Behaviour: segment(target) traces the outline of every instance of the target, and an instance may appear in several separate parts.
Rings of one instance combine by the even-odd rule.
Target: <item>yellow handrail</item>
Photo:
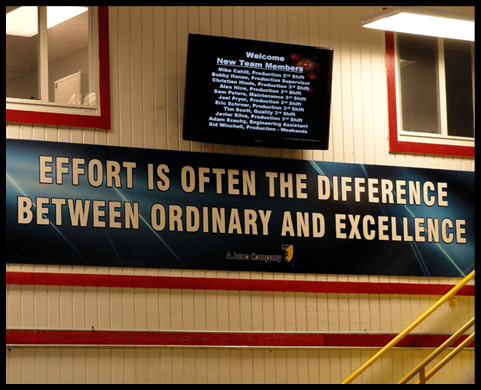
[[[357,370],[342,382],[342,384],[348,384],[352,381],[393,347],[397,344],[408,334],[444,303],[449,300],[468,282],[475,277],[475,272],[474,270],[468,275],[424,313],[403,331],[372,357]]]
[[[433,360],[447,348],[453,343],[470,328],[475,324],[475,319],[474,317],[469,321],[461,328],[433,352],[417,366],[397,384],[405,384],[418,373],[422,371],[424,372],[425,366]],[[421,376],[424,373],[420,373]],[[424,379],[427,380],[427,378]]]
[[[424,383],[440,370],[444,366],[473,341],[475,337],[475,332],[467,338],[457,347],[451,352],[434,367],[426,374],[425,373],[424,379],[422,376],[420,381],[416,382],[416,384]]]

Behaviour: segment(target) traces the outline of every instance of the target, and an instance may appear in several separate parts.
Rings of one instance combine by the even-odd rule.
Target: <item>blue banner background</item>
[[[282,272],[424,276],[462,276],[474,269],[475,218],[474,213],[474,172],[439,170],[237,156],[17,140],[6,140],[6,263],[17,263],[223,270],[238,270]],[[399,180],[419,182],[445,183],[447,207],[394,203],[368,202],[367,191],[360,193],[361,202],[355,200],[354,178],[363,178],[367,189],[367,178],[388,179],[394,183],[393,195],[396,200],[396,184]],[[424,218],[423,229],[428,218],[438,219],[440,232],[443,219],[447,218],[455,225],[446,231],[454,237],[453,242],[429,242],[427,232],[420,232],[425,241],[392,241],[391,217],[395,217],[397,234],[402,236],[404,221],[408,222],[408,235],[413,236],[414,218]],[[89,181],[88,164],[95,159],[106,169],[108,161],[118,162],[120,186],[108,187],[106,177],[90,176],[103,184],[95,188]],[[149,163],[156,169],[160,163],[169,168],[162,172],[171,184],[167,191],[149,190]],[[369,232],[376,232],[374,240],[366,239],[362,227],[364,216],[372,216],[377,223],[379,217],[390,217],[385,232],[389,240],[379,240],[378,224],[370,226]],[[72,226],[70,203],[75,204],[79,199],[83,205],[90,200],[87,226]],[[335,200],[333,177],[348,177],[352,188],[343,202],[340,189]],[[318,175],[329,177],[331,195],[329,200],[318,200]],[[138,205],[138,229],[126,226],[126,203]],[[161,229],[152,222],[152,207],[158,203],[165,209],[165,226]],[[213,231],[213,210],[225,212],[225,232]],[[184,167],[191,167],[197,178],[193,192],[184,191],[192,183],[189,175],[183,189],[181,180]],[[73,158],[85,159],[85,164],[78,164],[86,172],[78,175],[78,185],[72,185]],[[182,211],[182,232],[178,224],[170,225],[169,206]],[[351,229],[348,215],[359,215],[360,238],[355,235],[349,240]],[[324,235],[315,237],[312,215],[324,217]],[[292,173],[292,185],[285,187],[285,198],[280,195],[279,176]],[[63,184],[57,184],[56,157],[68,157],[61,168],[68,172],[62,175]],[[303,234],[297,223],[298,211],[309,218],[309,232]],[[40,156],[51,156],[43,174],[52,184],[41,183]],[[250,179],[255,176],[255,195],[243,186],[243,170]],[[105,201],[105,207],[97,207],[97,220],[106,227],[94,227],[93,201]],[[199,192],[199,167],[207,168],[204,175],[211,181],[204,183],[204,193]],[[128,188],[128,169],[123,167],[123,162],[134,162],[136,167],[131,169],[132,188]],[[43,205],[48,209],[37,215],[37,198],[49,198]],[[109,202],[121,202],[121,207],[109,209]],[[228,181],[228,170],[239,170],[230,178],[238,181]],[[115,227],[109,227],[111,210],[116,213],[113,219]],[[32,199],[31,207],[20,205],[27,198]],[[341,221],[344,225],[340,227],[335,215],[346,215]],[[266,172],[277,173],[277,179],[268,179]],[[31,217],[29,223],[18,223],[21,217]],[[156,174],[154,183],[167,184]],[[57,209],[61,209],[61,224],[57,223]],[[461,221],[461,231],[456,232],[456,220]],[[270,186],[273,182],[275,195],[270,197]],[[268,223],[262,224],[261,216],[267,217],[269,211]],[[214,169],[225,170],[224,174],[214,174]],[[286,218],[286,211],[292,217],[292,225]],[[61,199],[57,207],[51,199]],[[339,237],[339,231],[347,236],[344,240]],[[297,189],[296,174],[300,175]],[[287,197],[292,187],[292,198]]]

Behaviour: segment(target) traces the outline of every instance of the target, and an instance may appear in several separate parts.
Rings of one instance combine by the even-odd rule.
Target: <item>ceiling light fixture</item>
[[[362,27],[383,30],[439,37],[473,41],[475,40],[474,25],[474,15],[425,7],[411,6],[399,6],[389,8],[361,20]]]
[[[32,37],[38,33],[38,6],[22,6],[6,14],[6,35],[11,35],[27,37]],[[47,6],[47,28],[51,28],[88,10],[88,8],[84,6]]]
[[[28,37],[32,37],[38,33],[38,29],[37,6],[22,6],[6,14],[6,35],[10,35]]]

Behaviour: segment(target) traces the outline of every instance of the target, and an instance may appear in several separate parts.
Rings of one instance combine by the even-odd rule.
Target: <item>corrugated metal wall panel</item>
[[[263,292],[160,289],[51,286],[29,286],[7,285],[6,290],[6,329],[36,329],[144,331],[207,331],[303,332],[385,333],[398,334],[437,301],[440,297],[406,295],[387,295],[373,296],[366,294],[325,294],[282,292]],[[455,307],[444,305],[425,322],[416,329],[413,333],[438,334],[451,334],[474,316],[474,296],[459,296]]]
[[[25,348],[6,349],[6,383],[19,384],[39,383],[90,384],[185,384],[192,383],[228,384],[232,383],[253,384],[322,384],[339,383],[373,354],[376,350],[291,349],[173,348]],[[383,358],[354,383],[392,383],[402,377],[403,373],[413,368],[413,362],[417,362],[428,356],[431,351],[397,349]],[[474,383],[474,351],[463,352],[429,381],[434,384],[449,384]]]
[[[92,144],[303,159],[448,169],[474,171],[474,159],[389,153],[384,33],[360,28],[360,18],[378,11],[380,7],[277,7],[207,6],[173,7],[109,7],[112,117],[112,127],[110,131],[21,124],[6,124],[6,137]],[[6,289],[6,329],[81,329],[164,330],[198,330],[391,333],[399,331],[434,301],[436,297],[416,296],[174,290],[8,285]],[[187,37],[188,33],[197,33],[330,47],[335,48],[330,147],[328,151],[302,151],[254,148],[183,141],[181,136]],[[16,348],[6,351],[6,382],[41,383],[189,383],[338,383],[372,355],[372,350],[295,349],[111,348]],[[323,275],[294,275],[199,271],[113,269],[18,265],[7,265],[7,270],[16,271],[140,274],[183,276],[288,279],[292,278],[336,281],[397,282],[400,278]],[[392,383],[427,351],[397,350],[363,375],[358,381]],[[431,320],[419,328],[419,332],[447,333],[452,331],[474,312],[474,297],[461,297],[455,307],[446,306]],[[433,383],[456,383],[474,380],[474,351],[467,351],[433,379]],[[433,283],[456,283],[435,278],[426,280]],[[455,7],[460,12],[474,12],[472,7]]]

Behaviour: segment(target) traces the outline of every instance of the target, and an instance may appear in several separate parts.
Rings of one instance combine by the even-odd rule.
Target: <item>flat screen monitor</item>
[[[327,150],[329,141],[330,115],[333,49],[289,44],[190,34],[188,42],[183,134],[183,139],[197,141],[237,145],[260,146],[296,149],[312,149]]]

